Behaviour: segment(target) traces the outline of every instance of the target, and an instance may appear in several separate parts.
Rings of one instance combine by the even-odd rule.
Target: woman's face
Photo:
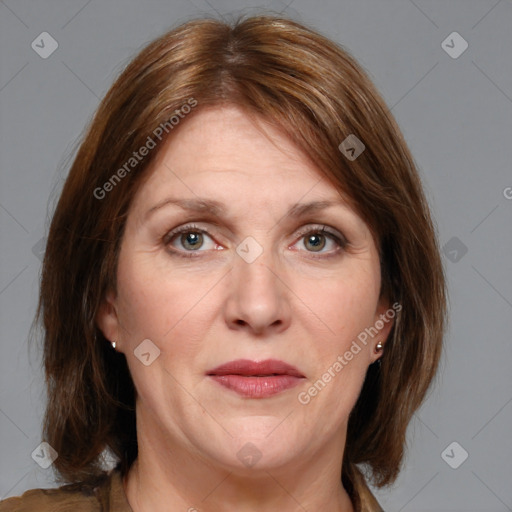
[[[367,226],[333,187],[281,133],[263,124],[267,136],[241,111],[232,106],[199,110],[172,134],[160,151],[131,205],[119,257],[116,292],[109,293],[97,319],[107,339],[118,341],[118,349],[125,354],[137,392],[138,434],[142,444],[181,451],[209,463],[242,471],[257,460],[258,468],[293,466],[320,453],[329,453],[339,463],[343,450],[348,416],[359,395],[368,365],[378,358],[374,346],[385,338],[392,323],[379,321],[389,305],[379,300],[381,276],[377,249]],[[234,376],[251,370],[238,367],[225,371],[232,376],[211,375],[213,369],[235,360],[280,360],[296,368],[298,374],[284,376],[286,367],[253,368],[252,374],[281,373],[274,377]],[[301,207],[314,202],[329,202],[332,206],[307,209]],[[360,334],[376,325],[384,325],[374,337]],[[200,208],[207,201],[215,201],[219,208]]]

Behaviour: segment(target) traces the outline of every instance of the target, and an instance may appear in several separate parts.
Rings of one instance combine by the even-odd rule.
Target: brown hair
[[[188,104],[196,103],[191,116],[203,107],[231,103],[283,130],[350,202],[373,231],[381,258],[382,294],[401,305],[379,364],[370,365],[360,397],[350,416],[342,471],[344,484],[350,490],[353,481],[361,475],[355,464],[364,464],[375,485],[383,486],[396,480],[403,457],[407,425],[422,402],[438,367],[445,319],[445,283],[436,236],[417,170],[398,126],[369,78],[347,51],[307,27],[279,16],[244,17],[231,24],[211,19],[192,20],[154,40],[130,62],[103,99],[76,154],[52,220],[44,259],[37,319],[43,319],[45,333],[44,354],[48,399],[43,436],[59,454],[54,464],[61,481],[93,481],[102,472],[100,455],[108,447],[118,459],[124,476],[137,455],[134,400],[135,392],[124,355],[113,351],[96,324],[95,317],[106,290],[116,288],[116,262],[129,205],[158,149],[151,152],[118,180],[111,179],[130,157],[165,125],[165,136],[172,136],[171,116]],[[337,147],[352,133],[367,146],[361,155],[351,162]]]

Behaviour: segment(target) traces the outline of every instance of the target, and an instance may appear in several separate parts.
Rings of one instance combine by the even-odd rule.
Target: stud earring
[[[112,341],[111,344],[113,349],[115,350],[116,346],[116,341]]]
[[[376,351],[378,352],[382,351],[383,347],[383,346],[382,342],[378,342],[376,346]]]

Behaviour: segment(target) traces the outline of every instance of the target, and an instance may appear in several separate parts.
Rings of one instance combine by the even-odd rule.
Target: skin
[[[263,122],[256,123],[236,107],[224,106],[199,110],[178,128],[161,148],[131,205],[121,246],[117,275],[117,290],[108,292],[96,319],[107,339],[117,341],[117,349],[125,354],[138,394],[136,406],[139,455],[123,484],[133,511],[295,511],[301,510],[354,511],[340,480],[348,417],[359,395],[368,366],[381,356],[374,347],[390,333],[391,321],[305,406],[298,401],[298,394],[309,389],[351,345],[361,331],[373,325],[390,306],[380,295],[381,274],[377,249],[367,224],[345,203],[336,189],[282,133]],[[280,359],[298,368],[305,377],[296,387],[265,399],[244,398],[213,381],[206,373],[220,364],[241,358],[259,361],[269,358]],[[170,196],[181,198],[205,197],[223,202],[227,210],[227,218],[214,217],[207,213],[188,212],[170,204],[146,213]],[[340,204],[296,219],[286,214],[291,204],[332,199]],[[250,235],[264,251],[250,264],[236,253],[237,246]],[[144,339],[151,339],[161,354],[147,367],[133,353]],[[236,453],[250,441],[262,457],[250,468]],[[167,233],[190,222],[210,233],[194,240],[195,228],[169,239]],[[318,232],[324,225],[348,240],[344,247]],[[192,259],[177,255],[193,253]]]

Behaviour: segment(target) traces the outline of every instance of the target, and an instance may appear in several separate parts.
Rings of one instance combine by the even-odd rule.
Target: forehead
[[[170,190],[187,195],[216,195],[228,198],[235,198],[241,194],[249,195],[246,200],[255,200],[261,196],[270,201],[296,202],[302,197],[309,199],[341,199],[339,192],[299,149],[278,129],[259,119],[254,119],[235,106],[201,108],[188,119],[157,149],[158,153],[148,172],[149,176],[138,194],[138,202],[157,199]]]

